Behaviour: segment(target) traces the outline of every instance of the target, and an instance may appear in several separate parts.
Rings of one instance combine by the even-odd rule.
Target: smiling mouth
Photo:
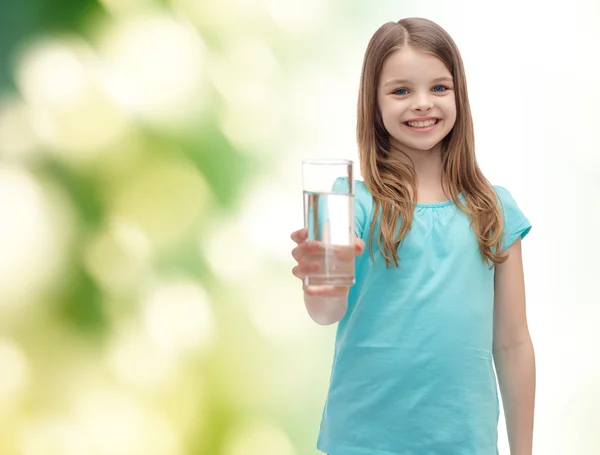
[[[420,121],[416,121],[402,122],[406,125],[413,128],[427,128],[435,125],[441,121],[440,119],[432,119],[428,120]]]

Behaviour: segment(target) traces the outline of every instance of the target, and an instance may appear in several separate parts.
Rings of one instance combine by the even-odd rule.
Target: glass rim
[[[338,159],[332,158],[330,159],[324,158],[320,159],[308,159],[302,161],[302,165],[352,165],[354,161],[347,159]]]

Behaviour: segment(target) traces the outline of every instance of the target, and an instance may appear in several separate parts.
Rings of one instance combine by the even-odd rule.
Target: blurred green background
[[[323,152],[306,145],[318,141],[317,112],[326,104],[320,94],[332,87],[316,69],[345,59],[337,50],[345,33],[357,40],[353,22],[363,13],[357,8],[345,15],[342,2],[311,0],[291,7],[284,1],[24,0],[0,3],[0,453],[4,455],[240,455],[244,454],[283,455],[316,453],[315,442],[328,375],[333,328],[316,328],[305,313],[297,283],[291,276],[289,232],[302,225],[299,158]],[[280,189],[286,187],[298,205],[291,207]],[[342,77],[358,78],[358,65]],[[326,39],[332,25],[338,28],[334,40]],[[355,92],[346,97],[354,104]]]

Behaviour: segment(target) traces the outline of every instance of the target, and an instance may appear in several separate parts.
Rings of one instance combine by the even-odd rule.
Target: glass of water
[[[319,266],[319,270],[305,278],[305,286],[351,286],[355,283],[354,264],[355,255],[353,162],[349,160],[320,159],[302,161],[302,173],[304,200],[304,226],[308,232],[308,241],[318,241],[320,246],[319,250],[307,257],[307,262],[316,262]]]

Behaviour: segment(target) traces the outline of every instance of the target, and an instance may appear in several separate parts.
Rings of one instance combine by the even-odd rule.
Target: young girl
[[[365,54],[359,93],[357,134],[363,182],[357,181],[355,193],[356,258],[356,284],[349,288],[303,288],[307,311],[318,324],[331,324],[339,321],[331,379],[318,441],[318,449],[332,455],[497,455],[497,428],[499,413],[496,373],[502,394],[511,455],[532,455],[535,376],[534,353],[527,325],[521,242],[532,227],[506,189],[488,184],[475,158],[473,127],[462,60],[453,40],[442,28],[428,20],[413,18],[385,24],[373,35]],[[320,245],[307,241],[306,229],[291,234],[297,245],[291,253],[298,264],[292,272],[301,280],[319,267],[308,258]],[[366,247],[370,254],[360,255]]]

